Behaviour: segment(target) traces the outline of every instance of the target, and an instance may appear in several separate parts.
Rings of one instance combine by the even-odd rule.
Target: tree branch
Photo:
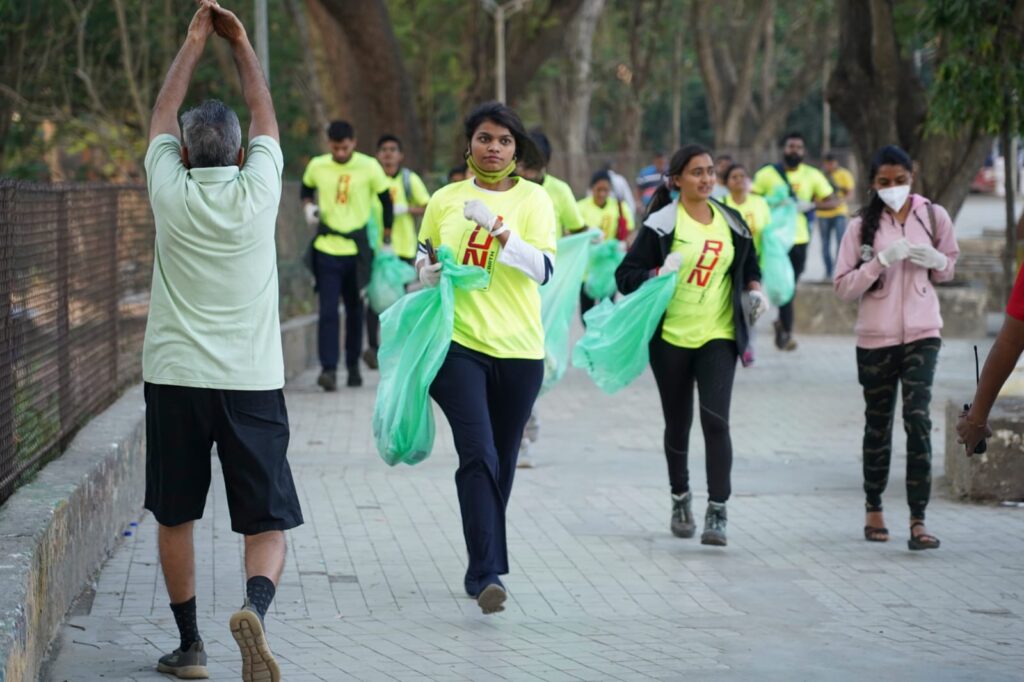
[[[142,101],[133,65],[132,48],[124,9],[123,0],[113,0],[114,7],[117,20],[121,46],[122,63],[131,100],[136,111],[140,129],[146,126],[149,119],[149,109]]]

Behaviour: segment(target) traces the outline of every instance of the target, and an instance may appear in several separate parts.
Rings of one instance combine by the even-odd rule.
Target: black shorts
[[[253,391],[212,389],[152,384],[144,384],[147,448],[145,506],[161,525],[172,526],[202,518],[211,479],[211,449],[215,442],[221,461],[233,531],[248,535],[274,530],[287,530],[303,523],[298,497],[286,456],[289,439],[288,417],[282,390]]]

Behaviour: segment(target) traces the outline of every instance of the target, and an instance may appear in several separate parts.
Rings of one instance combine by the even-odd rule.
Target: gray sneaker
[[[706,513],[704,530],[701,537],[701,543],[706,545],[721,546],[727,546],[726,532],[727,518],[725,503],[721,503],[709,502]]]
[[[680,495],[672,494],[672,502],[671,531],[674,536],[681,538],[692,538],[695,534],[696,525],[692,511],[692,493],[688,491]]]
[[[180,679],[207,679],[209,675],[207,669],[207,655],[202,641],[195,641],[186,650],[178,649],[161,657],[158,662],[157,672],[173,674]]]
[[[242,659],[242,682],[280,682],[281,678],[280,670],[276,661],[268,646],[262,620],[256,611],[247,600],[243,608],[231,616],[230,629],[240,651]]]

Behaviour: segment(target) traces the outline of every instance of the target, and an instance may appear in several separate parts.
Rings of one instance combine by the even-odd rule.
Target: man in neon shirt
[[[663,151],[659,151],[655,153],[652,164],[644,167],[638,172],[636,179],[636,188],[639,200],[642,204],[643,209],[646,209],[655,191],[664,181],[664,173],[667,167],[667,157]]]
[[[823,163],[823,170],[826,178],[834,189],[839,202],[835,208],[818,210],[817,215],[822,241],[822,253],[825,265],[827,279],[831,280],[833,276],[833,269],[838,249],[844,235],[849,214],[849,210],[846,201],[853,193],[855,186],[855,181],[851,172],[845,168],[841,167],[835,154],[829,153],[824,156]],[[835,247],[832,246],[832,234],[835,234]]]
[[[793,227],[795,235],[794,244],[789,253],[797,281],[804,269],[808,244],[810,240],[810,224],[814,219],[814,210],[835,208],[839,201],[825,176],[817,169],[804,163],[805,145],[803,136],[797,132],[790,132],[782,140],[783,163],[766,165],[755,174],[752,187],[754,193],[767,197],[781,184],[788,189],[789,199],[796,201],[798,212]],[[778,349],[790,351],[795,350],[797,345],[791,334],[794,326],[793,300],[779,307],[779,317],[775,324],[775,342]]]
[[[517,174],[542,186],[550,197],[555,209],[559,237],[583,230],[585,226],[572,190],[568,183],[547,172],[547,168],[550,164],[552,150],[549,139],[542,131],[535,129],[530,134],[539,154],[535,159],[532,155],[524,154],[517,166]]]
[[[330,153],[312,158],[303,175],[301,192],[307,223],[317,226],[317,236],[313,244],[315,271],[319,303],[318,347],[322,370],[317,383],[326,391],[336,391],[336,371],[339,359],[339,297],[345,304],[345,360],[348,373],[347,386],[356,387],[363,385],[358,364],[362,347],[364,304],[360,292],[368,284],[372,255],[367,230],[375,195],[382,204],[383,242],[390,244],[393,212],[388,179],[377,159],[356,151],[355,131],[347,121],[333,121],[327,129]]]

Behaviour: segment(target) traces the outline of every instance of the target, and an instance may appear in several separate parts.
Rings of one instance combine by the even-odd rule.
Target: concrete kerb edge
[[[142,511],[145,474],[144,402],[141,383],[129,389],[110,407],[85,425],[62,455],[42,469],[35,479],[15,492],[0,509],[0,583],[7,588],[0,592],[0,682],[28,682],[36,679],[48,649],[75,598],[81,593]],[[287,320],[281,328],[287,378],[291,379],[316,362],[316,315]]]

